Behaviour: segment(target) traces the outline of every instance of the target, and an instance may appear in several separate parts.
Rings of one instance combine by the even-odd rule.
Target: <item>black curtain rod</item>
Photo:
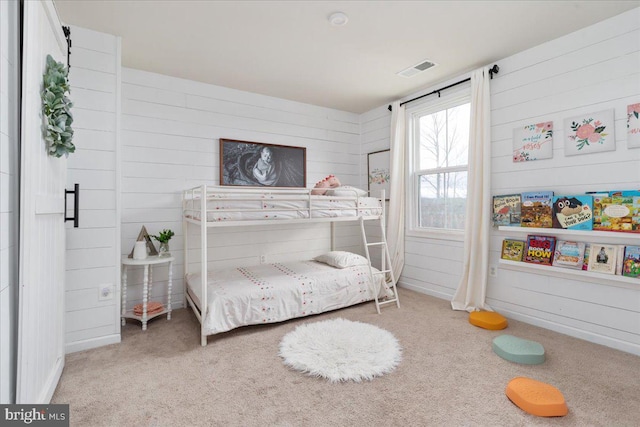
[[[400,106],[431,95],[436,94],[440,97],[440,92],[453,87],[469,81],[472,79],[470,77],[466,79],[462,80],[431,92],[417,97],[400,103]],[[490,79],[492,79],[494,74],[498,74],[499,68],[497,64],[495,64],[489,69]],[[392,111],[392,106],[391,105],[387,106],[389,111]]]

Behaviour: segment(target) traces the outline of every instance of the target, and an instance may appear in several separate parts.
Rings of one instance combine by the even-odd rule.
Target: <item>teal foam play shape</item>
[[[504,359],[515,363],[533,365],[540,364],[545,361],[545,351],[543,346],[536,342],[519,338],[511,335],[500,335],[493,340],[493,351],[498,355]]]

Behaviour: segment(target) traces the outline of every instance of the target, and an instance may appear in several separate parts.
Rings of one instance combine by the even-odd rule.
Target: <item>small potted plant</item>
[[[159,242],[159,256],[162,257],[166,256],[170,256],[169,247],[169,240],[176,234],[172,230],[168,229],[163,229],[159,234],[150,236]]]

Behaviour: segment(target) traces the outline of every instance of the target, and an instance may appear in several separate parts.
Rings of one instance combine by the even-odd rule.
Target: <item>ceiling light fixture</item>
[[[328,19],[332,26],[342,26],[346,25],[349,19],[347,15],[345,13],[341,12],[336,12],[332,14],[331,14]]]

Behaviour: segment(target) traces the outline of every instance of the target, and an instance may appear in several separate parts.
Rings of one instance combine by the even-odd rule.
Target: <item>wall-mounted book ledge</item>
[[[499,266],[504,269],[520,271],[528,271],[534,273],[594,283],[611,285],[631,289],[638,289],[640,285],[640,277],[629,277],[618,274],[609,274],[550,265],[542,265],[520,261],[514,261],[507,259],[499,259]],[[508,234],[523,236],[532,235],[555,236],[559,239],[601,244],[636,245],[640,242],[640,233],[581,230],[572,230],[553,228],[540,228],[505,226],[501,226],[497,229]]]

